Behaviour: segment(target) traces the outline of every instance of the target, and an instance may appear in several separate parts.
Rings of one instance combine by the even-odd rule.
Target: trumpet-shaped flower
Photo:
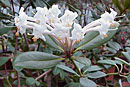
[[[71,28],[71,27],[74,22],[74,19],[79,15],[75,12],[73,13],[72,11],[66,10],[65,11],[65,12],[63,16],[61,17],[60,18],[61,21],[63,26],[66,27]]]
[[[47,22],[51,25],[51,24],[58,23],[59,22],[59,18],[58,17],[61,12],[59,8],[58,9],[58,5],[53,5],[52,8],[50,8],[46,16],[47,16],[48,20]]]
[[[15,20],[14,18],[15,22],[16,27],[17,25],[18,31],[19,32],[22,34],[26,32],[27,24],[28,16],[25,14],[24,9],[22,6],[19,13],[19,16],[15,16]]]
[[[58,39],[62,39],[66,37],[67,37],[67,31],[66,27],[64,27],[60,24],[56,23],[58,24],[55,24],[55,28],[51,31],[57,38],[58,36]]]
[[[43,34],[45,34],[47,30],[46,27],[38,24],[34,24],[33,27],[33,34],[35,39],[39,39],[39,38],[45,41],[46,41],[46,40]]]
[[[99,31],[100,35],[102,38],[107,37],[107,33],[109,29],[116,28],[120,25],[119,24],[118,22],[114,21],[115,17],[117,14],[113,9],[109,9],[111,10],[111,13],[105,12],[105,13],[101,15],[101,18],[97,20],[92,22],[84,27],[83,30],[86,32],[84,33],[91,31]]]
[[[74,23],[74,29],[72,31],[72,37],[70,37],[70,39],[75,40],[82,40],[84,37],[84,32],[82,28],[79,24]]]
[[[38,24],[42,25],[46,25],[45,24],[47,20],[46,15],[48,11],[48,9],[46,7],[42,8],[40,7],[38,7],[36,8],[37,12],[34,16],[34,22],[35,20]],[[44,20],[44,21],[43,22],[43,20]]]

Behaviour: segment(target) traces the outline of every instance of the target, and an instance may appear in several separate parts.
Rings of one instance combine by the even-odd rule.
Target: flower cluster
[[[27,31],[25,30],[29,28],[33,29],[33,36],[34,34],[33,40],[36,41],[36,39],[40,39],[39,38],[45,41],[46,41],[46,38],[43,36],[46,34],[50,35],[55,38],[55,39],[63,49],[69,50],[75,43],[76,42],[78,42],[84,38],[84,36],[87,32],[94,31],[99,31],[101,38],[107,37],[107,33],[109,29],[113,28],[117,28],[119,24],[118,22],[114,21],[115,17],[117,14],[113,9],[109,9],[111,10],[111,13],[106,12],[103,14],[102,14],[100,19],[94,21],[83,27],[79,24],[75,22],[76,19],[78,15],[76,12],[73,12],[69,10],[65,10],[64,14],[61,17],[61,12],[57,5],[53,5],[50,9],[47,9],[45,6],[44,8],[38,7],[35,9],[37,10],[36,14],[32,17],[27,16],[24,11],[24,8],[22,7],[19,12],[19,16],[16,16],[15,19],[15,24],[17,27],[17,33],[19,33],[23,34]]]

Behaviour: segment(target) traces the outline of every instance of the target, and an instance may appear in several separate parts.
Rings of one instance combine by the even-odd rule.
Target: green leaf
[[[60,72],[61,71],[60,68],[56,67],[54,67],[52,72],[54,75],[58,75]]]
[[[86,34],[82,41],[79,43],[79,47],[83,46],[84,45],[96,37],[99,33],[96,31],[92,32],[90,32]]]
[[[130,67],[130,63],[127,62],[117,57],[114,58],[119,61],[120,61],[124,64],[125,64]]]
[[[15,62],[14,61],[15,66],[25,68],[34,69],[38,69],[49,68],[54,66],[60,62],[60,61],[64,59],[58,56],[46,53],[40,52],[35,52],[31,51],[33,52],[27,52],[20,54],[22,55],[17,56]]]
[[[72,87],[81,87],[81,84],[76,82],[71,82],[65,86],[63,87],[69,87],[67,86]]]
[[[110,41],[109,40],[108,45],[118,51],[120,48],[121,50],[121,46],[116,42]]]
[[[92,78],[99,78],[107,76],[106,75],[104,72],[98,71],[93,73],[89,73],[88,72],[87,77]]]
[[[114,5],[120,10],[121,13],[123,10],[122,6],[121,8],[121,2],[120,4],[119,0],[112,0]]]
[[[114,49],[109,47],[106,47],[107,50],[115,54],[116,53],[118,52]]]
[[[31,85],[36,84],[38,87],[40,84],[40,82],[36,81],[34,78],[30,77],[29,76],[26,80],[27,85]]]
[[[50,5],[52,5],[58,1],[56,0],[48,0],[47,4],[48,3]]]
[[[4,34],[6,34],[11,30],[15,28],[16,27],[2,27],[4,28],[0,28],[0,36]]]
[[[123,9],[130,9],[130,0],[125,0],[124,5],[125,8]]]
[[[77,61],[82,64],[83,64],[88,67],[92,64],[91,63],[90,59],[83,57],[79,57],[73,56],[72,58],[76,61]]]
[[[0,57],[0,66],[1,66],[7,62],[10,58],[8,57]]]
[[[85,71],[86,73],[86,71],[90,72],[91,71],[96,71],[104,69],[103,68],[99,66],[95,65],[88,67]]]
[[[56,66],[66,71],[74,74],[78,76],[79,76],[76,72],[67,66],[63,65],[58,65]]]
[[[81,12],[80,10],[76,8],[72,5],[68,3],[65,4],[74,11],[78,13],[80,16]]]
[[[97,87],[95,82],[92,82],[94,81],[87,79],[89,78],[80,78],[80,84],[84,87]]]
[[[58,49],[57,46],[56,42],[55,41],[51,36],[47,35],[45,35],[46,40],[45,43],[50,46],[54,48]]]
[[[12,43],[7,43],[7,47],[8,46],[10,51],[14,53],[15,53],[15,48],[10,44]],[[17,51],[17,56],[21,54],[23,52]]]
[[[122,52],[122,53],[128,60],[129,62],[130,60],[130,54],[127,52]]]
[[[99,18],[99,16],[92,10],[91,9],[92,18],[96,19],[95,20]]]
[[[90,32],[89,33],[91,33],[91,34],[87,35],[87,37],[85,37],[85,39],[88,39],[87,41],[85,41],[86,42],[80,45],[80,47],[78,49],[85,49],[85,50],[90,50],[97,47],[102,45],[111,39],[114,35],[116,33],[116,30],[113,30],[113,31],[109,31],[107,35],[109,36],[103,39],[101,37],[100,35],[96,33],[96,31],[94,35],[94,32],[93,33]],[[112,29],[111,29],[112,30]],[[96,35],[95,35],[96,34]]]
[[[130,83],[130,75],[129,75],[126,77],[128,82]]]
[[[45,43],[51,47],[57,49],[63,50],[57,43],[55,40],[56,39],[54,39],[50,36],[49,35],[45,35],[46,40]],[[59,49],[59,47],[60,47],[60,48]]]
[[[10,16],[5,14],[1,12],[0,13],[0,19],[9,20],[10,18]]]
[[[85,65],[77,61],[74,61],[77,66],[79,69],[80,71]]]
[[[0,2],[5,5],[9,7],[11,7],[11,4],[9,0],[1,0]]]
[[[104,64],[115,65],[117,63],[115,61],[111,60],[99,60],[98,63]]]

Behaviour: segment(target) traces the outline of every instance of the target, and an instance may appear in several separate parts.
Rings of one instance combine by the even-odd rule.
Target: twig
[[[23,34],[24,38],[28,48],[29,48],[29,43],[27,39],[25,34]]]
[[[1,70],[0,73],[9,72],[16,72],[16,70]]]
[[[18,72],[17,73],[17,83],[18,81],[17,87],[20,87],[20,76]]]
[[[49,70],[45,72],[36,78],[35,80],[37,80],[41,78],[45,75],[52,71],[52,69],[49,69]]]
[[[13,13],[14,17],[15,16],[14,5],[13,0],[11,0],[12,7]]]
[[[7,70],[6,65],[5,63],[5,69],[6,76],[6,80],[9,86],[12,87],[12,86],[8,79],[7,71],[6,70]]]
[[[15,46],[14,57],[16,57],[17,53],[17,49],[18,37],[16,36]]]

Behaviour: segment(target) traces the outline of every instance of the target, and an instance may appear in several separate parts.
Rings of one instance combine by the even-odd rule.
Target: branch
[[[45,72],[36,78],[35,80],[37,80],[41,78],[45,75],[52,71],[52,69],[49,69],[49,70]]]

